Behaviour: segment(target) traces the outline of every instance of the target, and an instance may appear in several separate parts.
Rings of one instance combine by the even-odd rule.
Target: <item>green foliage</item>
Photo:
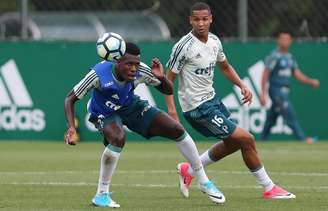
[[[18,0],[1,0],[0,3],[0,15],[5,12],[9,12],[16,11],[19,9],[20,1]]]
[[[327,36],[328,32],[328,13],[326,12],[328,8],[328,0],[304,0],[300,2],[299,0],[277,0],[273,1],[253,0],[248,0],[248,31],[250,37],[263,37],[274,36],[277,31],[289,29],[297,36],[316,37]],[[180,37],[191,29],[190,28],[188,19],[190,7],[196,0],[140,0],[136,1],[126,0],[85,0],[81,1],[73,0],[29,0],[29,8],[31,12],[36,11],[99,11],[124,10],[152,11],[161,16],[168,25],[173,37]],[[218,1],[203,0],[211,6],[214,17],[212,27],[212,31],[220,36],[229,37],[237,36],[238,32],[238,0],[222,0]],[[0,0],[0,13],[11,11],[19,11],[20,5],[20,0]],[[160,6],[155,9],[152,7],[155,5]]]

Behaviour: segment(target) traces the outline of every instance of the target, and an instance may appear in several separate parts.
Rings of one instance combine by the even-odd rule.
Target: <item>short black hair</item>
[[[130,42],[126,42],[126,49],[125,53],[127,53],[132,55],[139,56],[140,54],[140,48],[134,43]]]
[[[282,34],[288,34],[292,37],[293,37],[293,33],[289,30],[283,29],[284,30],[280,30],[276,33],[276,37],[278,37]]]
[[[209,5],[203,2],[197,2],[193,4],[190,9],[190,15],[192,15],[192,12],[196,10],[208,10],[208,11],[211,15],[211,10]]]

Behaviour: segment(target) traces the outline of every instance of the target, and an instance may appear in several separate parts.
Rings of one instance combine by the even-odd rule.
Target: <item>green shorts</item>
[[[220,99],[216,97],[202,104],[196,108],[190,111],[183,113],[186,120],[190,123],[192,127],[200,133],[207,137],[215,137],[220,139],[224,139],[228,137],[233,133],[237,126],[235,122],[228,117],[230,117],[230,113],[223,103],[222,103]]]
[[[131,130],[139,134],[148,139],[152,137],[149,133],[149,129],[150,125],[153,120],[159,113],[164,112],[159,109],[150,105],[147,100],[142,100],[136,96],[133,101],[129,106],[125,106],[107,116],[99,115],[98,117],[94,117],[90,116],[89,121],[93,123],[98,130],[102,133],[105,126],[114,122],[121,126],[125,125]],[[109,143],[103,143],[106,145]]]

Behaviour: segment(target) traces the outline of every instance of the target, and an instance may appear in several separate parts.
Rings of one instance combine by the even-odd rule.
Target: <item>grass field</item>
[[[297,195],[296,200],[266,201],[261,198],[261,190],[243,164],[239,152],[207,168],[208,175],[216,182],[225,194],[227,199],[225,204],[219,206],[211,203],[194,185],[189,199],[182,198],[177,188],[177,176],[175,170],[176,163],[183,160],[174,144],[170,142],[161,142],[157,143],[153,142],[127,143],[113,179],[113,198],[122,205],[120,210],[241,210],[328,210],[328,142],[322,142],[311,145],[297,142],[278,142],[258,143],[258,148],[267,169],[276,183],[285,187]],[[81,143],[74,147],[68,146],[58,142],[0,142],[0,210],[12,211],[17,210],[46,210],[50,211],[59,210],[105,210],[91,206],[90,201],[95,192],[98,175],[98,166],[102,148],[101,143]],[[197,143],[201,153],[212,143]]]

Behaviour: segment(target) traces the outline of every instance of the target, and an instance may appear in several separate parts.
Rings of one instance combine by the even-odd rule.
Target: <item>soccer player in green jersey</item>
[[[313,137],[306,137],[297,120],[294,109],[289,100],[289,95],[291,80],[292,77],[294,77],[303,84],[308,84],[315,88],[319,88],[319,80],[311,78],[302,73],[293,55],[289,52],[289,48],[292,42],[292,37],[290,33],[286,32],[279,32],[277,39],[277,49],[272,51],[265,61],[265,69],[262,78],[261,89],[262,87],[262,93],[260,98],[261,106],[266,106],[269,95],[272,102],[272,104],[267,113],[266,121],[262,133],[262,140],[266,140],[270,133],[271,128],[274,126],[279,115],[282,116],[287,124],[292,130],[295,136],[298,140],[302,140],[308,143],[313,143]],[[269,84],[269,88],[267,89],[268,84]]]

